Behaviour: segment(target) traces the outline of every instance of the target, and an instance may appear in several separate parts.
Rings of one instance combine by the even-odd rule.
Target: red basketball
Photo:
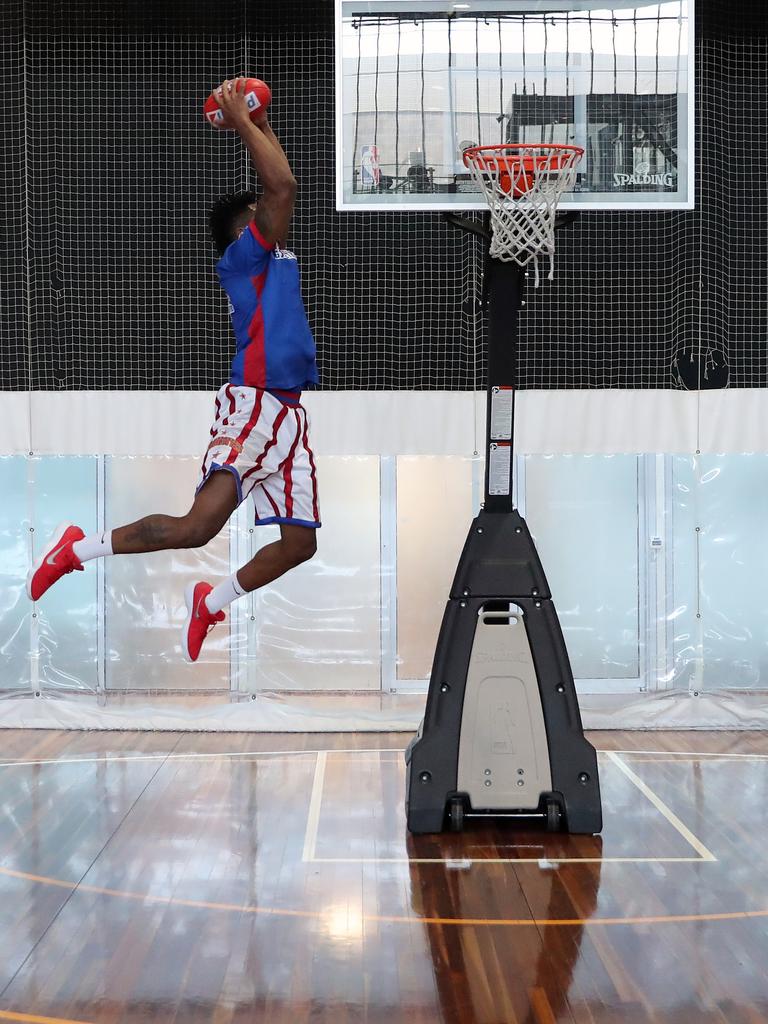
[[[499,187],[507,196],[511,192],[514,198],[518,199],[525,195],[533,188],[535,181],[533,162],[525,158],[514,169],[514,178],[507,167],[499,172]]]
[[[269,107],[271,100],[271,90],[265,82],[255,78],[245,78],[245,99],[250,111],[252,121],[264,110]],[[223,129],[221,123],[224,119],[224,115],[219,105],[217,97],[221,95],[221,85],[213,91],[205,102],[203,110],[206,119],[215,129]]]

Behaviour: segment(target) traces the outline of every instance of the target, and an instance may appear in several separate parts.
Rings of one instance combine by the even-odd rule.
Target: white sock
[[[246,592],[238,582],[236,572],[229,577],[214,587],[205,599],[205,603],[208,610],[212,615],[217,613],[237,599],[243,596]]]
[[[96,558],[113,554],[112,545],[112,531],[108,530],[101,533],[88,536],[73,544],[73,551],[80,561],[83,562]]]

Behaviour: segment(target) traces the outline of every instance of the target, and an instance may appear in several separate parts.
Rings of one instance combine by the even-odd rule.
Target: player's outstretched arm
[[[263,187],[263,195],[257,205],[254,220],[264,240],[270,244],[285,240],[293,211],[297,184],[286,156],[268,124],[265,111],[257,122],[252,122],[245,98],[245,79],[237,79],[222,83],[219,101],[225,117],[225,124],[235,129],[243,141],[253,162]]]

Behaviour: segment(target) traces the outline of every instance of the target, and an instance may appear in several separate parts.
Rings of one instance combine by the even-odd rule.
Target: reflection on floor
[[[503,1024],[508,1022],[751,1023],[768,1019],[768,872],[766,857],[768,737],[755,733],[592,733],[600,754],[605,827],[602,837],[573,837],[476,824],[461,835],[408,837],[403,817],[403,734],[253,734],[4,732],[0,788],[0,1019],[80,1021],[436,1022]]]

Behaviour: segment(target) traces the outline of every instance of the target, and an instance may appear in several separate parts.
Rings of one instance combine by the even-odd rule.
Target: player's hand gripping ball
[[[243,95],[249,111],[249,115],[252,122],[258,120],[269,106],[272,96],[269,86],[261,80],[256,78],[246,78]],[[222,85],[213,91],[205,102],[203,110],[205,118],[214,128],[226,130],[233,127],[226,123],[224,112],[221,108],[219,101],[221,95]]]

